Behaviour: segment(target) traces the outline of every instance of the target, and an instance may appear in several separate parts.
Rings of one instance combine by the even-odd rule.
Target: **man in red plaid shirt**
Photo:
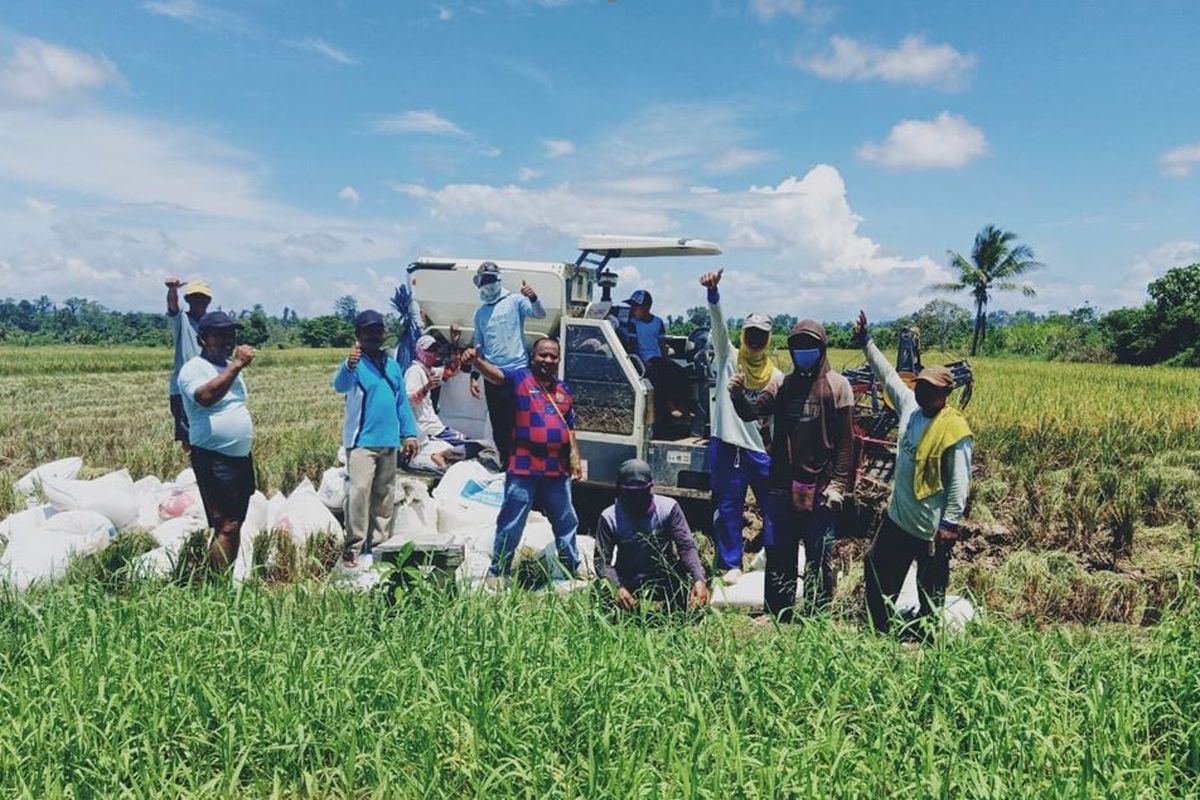
[[[559,342],[550,338],[541,338],[533,344],[529,368],[501,369],[480,358],[473,349],[463,354],[464,365],[474,363],[476,370],[489,382],[508,391],[514,412],[512,445],[508,463],[504,500],[499,513],[489,580],[493,585],[499,577],[507,577],[530,510],[536,504],[551,522],[560,561],[573,575],[579,567],[576,539],[578,520],[572,502],[571,481],[581,478],[581,465],[574,435],[575,418],[572,398],[567,386],[557,379],[560,351]]]

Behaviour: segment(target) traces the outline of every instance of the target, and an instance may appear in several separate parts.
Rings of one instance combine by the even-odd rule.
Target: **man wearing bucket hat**
[[[655,495],[651,467],[640,459],[628,459],[618,469],[616,502],[601,513],[596,529],[596,569],[598,577],[614,595],[617,607],[625,611],[636,611],[640,600],[661,603],[667,611],[684,610],[688,605],[703,606],[709,601],[709,593],[695,541],[682,509],[675,499]]]
[[[185,285],[178,277],[171,277],[166,280],[167,292],[167,320],[174,347],[173,369],[170,380],[169,401],[174,424],[174,437],[181,445],[185,453],[189,451],[188,422],[181,396],[178,381],[179,372],[184,363],[200,354],[201,350],[198,337],[199,323],[206,312],[212,297],[211,288],[203,281],[193,281]],[[181,286],[183,289],[183,298],[188,307],[186,314],[181,312],[179,298]]]
[[[708,462],[711,478],[718,569],[726,583],[734,583],[740,577],[743,564],[744,515],[747,489],[753,489],[760,511],[766,511],[769,479],[770,416],[746,421],[740,417],[728,392],[718,390],[713,405],[711,434],[708,447]],[[770,318],[760,314],[750,314],[743,323],[740,346],[734,351],[720,302],[719,285],[724,270],[704,274],[699,281],[706,289],[711,324],[716,385],[725,388],[736,374],[742,374],[743,395],[751,405],[766,396],[775,396],[785,376],[774,364],[768,351],[772,326]],[[763,513],[764,539],[772,541],[771,516]]]
[[[889,604],[895,602],[910,566],[916,561],[920,603],[919,617],[927,616],[943,599],[948,582],[951,553],[965,509],[970,480],[972,452],[972,432],[962,412],[946,403],[955,385],[952,373],[944,366],[927,367],[918,374],[913,389],[909,388],[870,338],[866,315],[861,310],[853,334],[861,344],[873,373],[882,384],[899,417],[897,450],[894,484],[886,516],[864,560],[867,609],[876,631],[888,632],[891,620]]]
[[[202,352],[184,364],[179,373],[178,383],[189,422],[190,460],[213,536],[209,552],[209,565],[216,572],[227,571],[238,555],[241,528],[246,516],[249,501],[255,490],[255,472],[251,454],[254,431],[247,405],[247,391],[241,373],[254,360],[255,350],[247,345],[236,346],[236,324],[227,314],[219,311],[206,313],[197,327]]]
[[[480,358],[502,370],[520,370],[528,365],[529,355],[526,345],[524,330],[526,318],[541,319],[547,315],[533,287],[522,281],[519,293],[515,294],[502,286],[500,267],[489,260],[480,265],[473,280],[478,291],[481,303],[474,316],[474,345]],[[489,417],[496,446],[500,454],[502,463],[506,463],[511,452],[513,410],[507,391],[502,387],[486,381],[485,390]],[[472,374],[472,393],[478,397],[477,376]]]
[[[418,428],[409,400],[403,373],[398,363],[384,348],[386,332],[384,317],[376,310],[364,310],[357,315],[355,323],[356,343],[333,377],[333,388],[346,396],[343,446],[346,450],[349,481],[343,557],[344,568],[370,567],[371,557],[363,555],[364,548],[369,554],[371,541],[383,541],[390,537],[398,454],[402,446],[406,459],[417,453]]]

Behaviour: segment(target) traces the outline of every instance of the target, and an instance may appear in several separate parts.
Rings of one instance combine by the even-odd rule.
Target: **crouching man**
[[[684,611],[689,606],[702,607],[709,602],[709,592],[695,542],[683,511],[676,500],[655,495],[651,469],[643,460],[629,459],[618,470],[616,502],[601,513],[596,530],[596,569],[598,577],[615,595],[616,605],[624,611],[637,611],[640,602],[649,601],[660,604],[667,612]]]
[[[333,377],[333,388],[346,396],[343,445],[346,450],[349,480],[345,543],[343,547],[343,569],[370,566],[370,558],[361,558],[365,548],[368,553],[372,541],[384,541],[390,536],[394,499],[394,484],[401,447],[405,459],[416,455],[418,429],[405,386],[404,376],[398,362],[383,350],[386,332],[383,316],[375,310],[364,310],[356,317],[356,343]]]
[[[246,404],[247,392],[241,373],[254,360],[255,350],[247,345],[236,346],[235,322],[222,311],[206,313],[199,321],[197,332],[202,352],[182,365],[178,377],[181,398],[188,422],[189,456],[213,537],[209,551],[209,566],[216,573],[227,571],[237,557],[241,531],[251,497],[256,490],[255,473],[251,452],[254,430]]]
[[[972,454],[972,432],[961,411],[946,404],[954,385],[952,373],[944,366],[927,367],[917,375],[914,389],[910,389],[871,340],[866,315],[861,310],[854,331],[874,374],[881,383],[899,417],[894,485],[886,516],[866,556],[864,570],[867,607],[874,629],[887,633],[891,620],[889,604],[894,604],[910,566],[916,561],[920,604],[919,617],[924,617],[943,602],[948,581],[951,555],[968,496]]]

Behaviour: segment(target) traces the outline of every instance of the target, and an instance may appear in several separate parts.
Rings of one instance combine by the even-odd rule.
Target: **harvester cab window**
[[[582,324],[565,320],[563,376],[574,396],[578,430],[627,436],[634,434],[636,391],[614,351],[619,346],[615,331],[607,324]]]

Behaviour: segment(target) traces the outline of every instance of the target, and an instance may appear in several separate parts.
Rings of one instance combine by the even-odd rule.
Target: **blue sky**
[[[801,0],[352,0],[304,3],[281,0],[119,0],[68,3],[45,0],[0,10],[0,296],[89,296],[116,308],[158,308],[165,275],[208,278],[223,305],[324,312],[342,292],[381,307],[409,261],[423,253],[541,259],[572,259],[575,237],[588,233],[690,235],[723,243],[720,260],[648,260],[624,265],[624,288],[651,288],[663,314],[699,304],[698,271],[724,265],[730,309],[843,319],[861,305],[879,319],[907,312],[932,298],[922,287],[947,278],[945,249],[968,250],[975,231],[989,222],[1017,232],[1047,266],[1033,277],[1039,298],[997,297],[996,307],[1062,310],[1088,301],[1104,309],[1141,301],[1147,281],[1171,267],[1200,260],[1200,4],[1178,0],[1107,2],[908,3]]]

